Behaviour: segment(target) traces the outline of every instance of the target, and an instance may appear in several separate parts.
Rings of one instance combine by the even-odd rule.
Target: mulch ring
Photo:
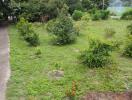
[[[118,93],[109,92],[105,93],[101,92],[101,93],[94,92],[86,94],[81,100],[132,100],[132,91],[128,91],[130,92],[126,92],[122,93],[124,92]]]

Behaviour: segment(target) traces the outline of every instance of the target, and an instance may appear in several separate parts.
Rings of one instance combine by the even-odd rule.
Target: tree
[[[69,12],[71,15],[74,11],[75,10],[83,10],[81,0],[65,0],[66,3],[69,8]]]
[[[63,2],[63,0],[18,0],[20,1],[14,0],[16,1],[11,1],[15,3],[12,3],[14,8],[17,10],[14,10],[18,12],[15,12],[16,16],[21,15],[23,17],[28,17],[25,19],[28,19],[30,21],[40,21],[42,19],[49,19],[54,18],[58,16],[58,9],[62,8]]]
[[[84,9],[88,10],[92,8],[92,2],[89,0],[82,0],[82,5]]]
[[[62,10],[60,12],[59,18],[54,22],[52,27],[50,27],[49,33],[50,31],[53,37],[54,35],[54,41],[55,39],[54,43],[57,44],[62,45],[71,43],[75,41],[77,35],[75,30],[73,26],[72,20],[68,15],[67,7],[65,4],[63,9],[62,7]]]
[[[1,17],[2,15],[4,19],[7,19],[9,14],[10,14],[11,9],[10,8],[10,0],[0,0],[0,9]]]
[[[106,9],[107,8],[109,4],[109,0],[82,0],[82,4],[85,9],[88,10],[92,8],[102,9]]]

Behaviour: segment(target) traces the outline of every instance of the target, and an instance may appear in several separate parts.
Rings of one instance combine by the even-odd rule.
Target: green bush
[[[100,40],[98,40],[92,39],[91,41],[90,39],[89,49],[82,52],[80,58],[81,62],[89,67],[102,67],[112,63],[112,58],[111,54],[114,49],[115,49],[115,45],[114,45],[111,43],[104,42]]]
[[[132,20],[132,10],[127,10],[129,11],[124,12],[121,17],[121,19],[128,20]]]
[[[93,21],[100,20],[100,14],[97,10],[95,13],[91,15],[91,18]]]
[[[55,21],[55,19],[48,21],[46,28],[46,29],[48,32],[52,32],[53,29],[52,29],[54,25]]]
[[[100,18],[103,20],[105,20],[109,18],[109,16],[110,12],[106,10],[101,10],[100,13]]]
[[[17,25],[17,27],[19,32],[23,37],[31,46],[35,46],[39,45],[39,37],[34,31],[31,24],[25,19],[23,18],[21,18]]]
[[[79,11],[80,10],[75,10],[73,14],[72,13],[72,18],[77,21],[78,20],[80,20],[83,15],[83,12]]]
[[[29,23],[28,22],[25,18],[21,17],[23,18],[20,18],[20,20],[17,24],[17,28],[19,32],[19,34],[20,32],[22,36],[25,36],[28,32],[29,34],[32,29],[31,28],[31,24]]]
[[[55,41],[53,42],[56,44],[62,45],[71,43],[75,41],[76,40],[77,32],[76,32],[74,27],[73,26],[72,20],[67,16],[61,16],[53,23],[54,24],[50,26],[52,27],[48,28],[48,29],[51,34],[54,38]]]
[[[127,26],[127,29],[130,35],[132,35],[132,24],[131,24]]]
[[[127,38],[127,39],[124,50],[123,55],[127,56],[132,58],[132,35],[129,35]]]
[[[109,11],[105,10],[93,10],[91,13],[92,20],[104,20],[108,19],[109,15]]]
[[[39,38],[38,34],[37,34],[33,32],[31,33],[29,33],[24,36],[24,39],[32,46],[36,46],[40,44],[39,39]]]
[[[88,11],[90,14],[95,14],[95,13],[97,10],[97,8],[93,8]]]
[[[19,14],[19,19],[23,18],[29,21],[32,16],[33,18],[33,15],[29,14],[28,14],[25,12],[23,13],[20,15]]]

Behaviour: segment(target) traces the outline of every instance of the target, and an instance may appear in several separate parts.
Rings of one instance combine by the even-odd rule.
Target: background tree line
[[[5,0],[1,0],[0,3],[0,18],[8,19],[7,18],[7,16],[11,15],[12,16],[16,16],[14,17],[19,18],[20,16],[24,17],[30,21],[43,21],[48,20],[54,18],[58,16],[60,10],[63,6],[65,3],[69,8],[69,12],[71,15],[74,11],[75,10],[87,11],[94,8],[99,9],[107,9],[107,8],[109,5],[110,0]],[[126,3],[123,4],[129,5],[131,4],[131,0],[121,0]]]

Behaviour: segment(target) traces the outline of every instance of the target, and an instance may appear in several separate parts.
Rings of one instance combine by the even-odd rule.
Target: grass
[[[110,27],[116,29],[116,35],[112,39],[123,41],[125,37],[126,33],[126,27],[131,21],[115,20],[109,20],[107,21],[87,22],[79,21],[74,23],[80,27],[81,34],[78,38],[76,43],[74,44],[62,46],[55,46],[50,43],[51,38],[46,31],[45,25],[35,25],[35,30],[40,36],[41,44],[38,48],[40,49],[42,53],[39,57],[35,54],[37,49],[33,47],[29,47],[27,43],[22,39],[17,31],[16,27],[13,25],[9,27],[10,38],[11,46],[11,57],[10,61],[11,63],[12,75],[8,85],[7,96],[7,100],[22,100],[20,99],[29,100],[61,100],[65,95],[66,90],[71,87],[72,81],[76,81],[78,86],[77,93],[77,99],[86,93],[90,91],[113,91],[115,92],[131,90],[132,88],[132,59],[127,58],[120,56],[120,51],[115,53],[115,58],[117,63],[113,65],[100,68],[94,68],[92,69],[80,64],[77,58],[81,53],[76,51],[80,51],[85,50],[88,46],[88,39],[89,35],[91,36],[104,37],[104,32],[105,28]],[[59,63],[63,71],[64,69],[64,77],[60,80],[53,80],[49,79],[48,75],[49,71],[56,70],[55,63]]]

